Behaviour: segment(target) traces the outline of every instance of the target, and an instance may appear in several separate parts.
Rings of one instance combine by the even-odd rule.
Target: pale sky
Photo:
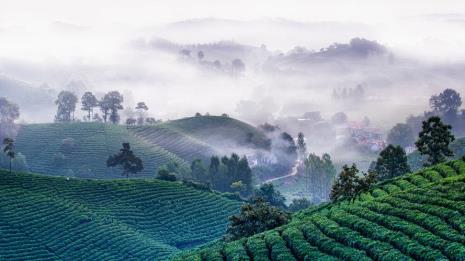
[[[122,23],[136,25],[150,25],[202,17],[213,17],[244,20],[250,20],[273,17],[280,17],[300,21],[355,21],[369,23],[384,22],[389,19],[398,19],[399,17],[429,14],[460,14],[465,12],[465,5],[463,1],[414,0],[410,1],[392,0],[387,1],[367,0],[326,0],[322,1],[302,0],[288,0],[284,1],[268,0],[234,0],[198,0],[194,1],[182,0],[157,1],[143,0],[48,0],[37,1],[29,0],[1,0],[0,21],[3,25],[12,26],[18,25],[39,26],[55,21],[60,21],[82,25],[95,25],[111,23]]]

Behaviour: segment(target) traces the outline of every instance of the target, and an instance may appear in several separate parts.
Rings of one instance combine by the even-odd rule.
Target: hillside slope
[[[465,260],[465,163],[461,161],[454,161],[442,164],[380,184],[368,193],[363,194],[360,199],[352,203],[345,201],[316,208],[311,208],[298,213],[293,218],[290,224],[244,239],[228,243],[219,243],[210,247],[184,253],[173,259],[178,260],[341,260]]]
[[[39,124],[22,125],[15,140],[16,150],[26,156],[27,163],[32,172],[54,175],[90,178],[115,178],[122,177],[120,169],[106,168],[106,159],[120,150],[123,142],[129,142],[134,153],[141,158],[144,164],[144,170],[135,177],[153,177],[160,166],[173,161],[178,163],[181,167],[188,168],[193,160],[198,159],[209,160],[212,155],[225,155],[235,151],[241,153],[246,149],[262,148],[267,141],[265,135],[255,127],[231,118],[214,116],[203,116],[176,120],[152,125],[125,127],[127,126],[97,123]],[[232,147],[231,151],[226,150],[225,147]]]
[[[177,183],[154,180],[123,180],[107,181],[74,179],[28,174],[11,174],[0,170],[0,260],[30,260],[34,259],[55,260],[60,259],[75,260],[166,260],[167,256],[183,249],[189,248],[221,237],[226,228],[227,217],[238,211],[240,202],[212,193],[197,190]]]
[[[123,126],[97,123],[71,123],[67,124],[35,124],[25,125],[20,128],[16,141],[16,150],[26,156],[27,162],[31,171],[50,175],[71,176],[90,178],[115,178],[122,177],[120,169],[106,168],[107,157],[120,151],[123,142],[130,142],[132,149],[137,156],[141,158],[144,164],[144,170],[136,176],[154,176],[158,167],[163,164],[174,161],[185,167],[189,166],[187,161],[155,144],[149,144],[134,135]],[[62,146],[65,140],[71,140],[74,145],[68,150]]]
[[[167,122],[165,125],[171,128],[191,136],[205,143],[223,150],[226,147],[231,147],[248,146],[248,147],[265,149],[269,146],[269,142],[264,132],[253,126],[233,118],[220,116],[202,116],[198,117],[191,117]]]

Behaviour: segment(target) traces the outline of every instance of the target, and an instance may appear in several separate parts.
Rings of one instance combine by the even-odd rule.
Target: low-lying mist
[[[44,27],[31,28],[21,27],[2,27],[0,34],[4,48],[0,51],[0,86],[4,94],[21,106],[21,119],[26,122],[53,122],[54,100],[59,91],[65,89],[73,91],[79,96],[89,89],[99,96],[110,90],[118,90],[124,94],[126,108],[134,108],[138,101],[145,101],[153,118],[165,120],[191,116],[197,112],[218,115],[225,113],[255,125],[290,117],[299,117],[306,112],[319,111],[324,118],[329,118],[336,112],[345,112],[351,120],[360,121],[367,116],[373,125],[383,129],[388,129],[411,114],[419,114],[427,108],[429,96],[446,88],[463,90],[465,80],[462,71],[465,65],[458,51],[454,57],[449,55],[451,44],[446,38],[442,39],[447,50],[427,49],[437,45],[438,41],[423,42],[415,51],[406,43],[406,32],[416,26],[434,24],[434,33],[447,25],[457,29],[461,26],[455,21],[439,15],[407,17],[402,21],[408,25],[402,30],[391,23],[382,24],[330,22],[297,22],[287,19],[269,19],[242,21],[215,19],[197,19],[155,26],[142,26],[111,24],[84,26],[55,21]],[[362,97],[335,98],[335,94],[354,89],[361,85],[364,91]],[[419,30],[418,42],[427,39],[427,30]],[[287,34],[286,40],[277,41],[276,33]],[[393,30],[384,34],[379,30],[387,26]],[[17,93],[35,93],[32,98]],[[77,113],[77,119],[85,115]],[[258,29],[264,32],[257,36]],[[397,37],[388,38],[397,32]],[[455,42],[462,40],[454,36]]]

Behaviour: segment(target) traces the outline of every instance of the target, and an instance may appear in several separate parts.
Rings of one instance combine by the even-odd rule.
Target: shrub
[[[174,173],[170,173],[167,169],[163,168],[158,171],[157,179],[168,181],[176,181],[177,179],[175,174]]]
[[[290,218],[290,214],[281,210],[281,209],[272,206],[261,198],[255,198],[251,203],[247,203],[242,206],[240,214],[231,216],[230,218],[230,224],[227,230],[225,237],[226,240],[235,240],[244,237],[253,235],[288,223]]]

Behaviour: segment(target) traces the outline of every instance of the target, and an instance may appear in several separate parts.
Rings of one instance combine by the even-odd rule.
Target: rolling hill
[[[184,168],[189,168],[191,162],[195,159],[201,159],[208,160],[213,154],[224,155],[233,152],[223,149],[226,144],[234,148],[263,148],[267,141],[265,135],[254,127],[234,119],[226,117],[202,116],[177,120],[151,125],[129,127],[118,125],[95,123],[39,124],[22,125],[15,140],[16,150],[26,156],[27,163],[32,172],[54,175],[90,178],[116,178],[121,177],[121,171],[105,167],[107,156],[117,153],[121,147],[121,142],[129,142],[134,153],[141,158],[144,164],[144,170],[135,177],[150,177],[155,175],[156,171],[161,165],[174,161]]]
[[[295,214],[291,222],[285,226],[236,241],[225,243],[220,242],[207,247],[185,252],[176,256],[173,260],[329,260],[465,260],[465,162],[457,160],[442,164],[381,183],[354,202],[345,201],[307,209]]]
[[[174,182],[138,179],[128,180],[89,180],[31,174],[17,174],[0,171],[0,260],[159,260],[165,260],[170,255],[182,249],[187,249],[221,237],[226,228],[227,217],[238,211],[241,202],[218,194],[199,190]]]
[[[182,166],[188,167],[188,162],[160,146],[148,144],[130,132],[123,126],[95,123],[71,123],[69,124],[32,124],[22,126],[16,138],[16,150],[26,156],[27,162],[31,171],[50,175],[71,176],[90,178],[116,178],[121,177],[121,171],[117,169],[107,168],[106,163],[107,156],[117,153],[121,147],[122,142],[130,142],[133,152],[144,161],[144,170],[136,176],[154,176],[158,167],[170,161],[178,162]],[[73,144],[65,148],[66,141]]]
[[[223,149],[223,147],[233,147],[244,146],[252,148],[256,148],[265,149],[269,147],[269,141],[264,132],[246,123],[233,118],[220,116],[201,116],[199,117],[193,117],[170,121],[165,124],[170,127],[204,142],[214,147],[218,147]]]

